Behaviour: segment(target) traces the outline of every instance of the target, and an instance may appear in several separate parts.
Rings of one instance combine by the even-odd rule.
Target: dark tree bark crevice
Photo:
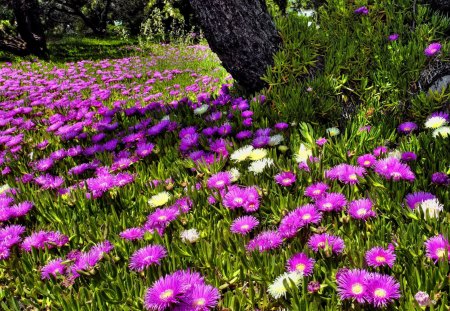
[[[274,64],[273,57],[280,47],[281,40],[265,4],[264,0],[189,0],[201,24],[207,40],[213,52],[217,54],[224,67],[233,77],[237,82],[249,92],[257,92],[267,85],[260,78],[265,74],[268,67]]]

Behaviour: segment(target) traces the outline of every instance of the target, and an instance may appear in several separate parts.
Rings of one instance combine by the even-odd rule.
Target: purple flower
[[[63,263],[62,265],[63,259],[59,258],[52,260],[45,265],[45,266],[41,268],[41,277],[44,281],[44,279],[50,279],[52,275],[53,277],[57,277],[58,274],[61,275],[65,274],[66,268],[66,267]]]
[[[355,219],[359,219],[366,220],[369,218],[377,216],[376,215],[375,211],[372,210],[372,202],[368,199],[361,199],[350,202],[348,211],[351,217]]]
[[[270,141],[270,137],[268,136],[257,136],[252,142],[252,146],[255,148],[260,148],[264,147],[268,145]]]
[[[304,222],[302,220],[299,216],[296,210],[290,212],[282,218],[278,229],[278,232],[282,238],[291,238],[295,236],[300,228],[304,226]]]
[[[308,284],[307,289],[309,294],[310,293],[312,294],[318,292],[320,290],[320,286],[321,287],[319,282],[317,281],[310,281]]]
[[[311,224],[316,224],[320,222],[322,218],[322,214],[318,211],[314,205],[310,204],[306,204],[306,205],[300,207],[295,210],[294,210],[296,215],[301,221],[301,225],[303,226]]]
[[[406,151],[408,152],[403,152],[401,155],[401,160],[405,162],[414,161],[418,158],[417,157],[415,153],[413,152]]]
[[[448,240],[444,238],[445,237],[441,234],[434,237],[428,239],[425,243],[426,252],[426,256],[431,259],[436,263],[440,260],[444,260],[446,251],[448,254],[448,259],[450,262],[450,244]]]
[[[338,179],[345,184],[355,184],[359,182],[359,178],[363,177],[366,171],[363,167],[359,167],[350,165],[345,163],[336,166],[326,171],[325,174],[326,178],[331,179],[329,180],[334,180]]]
[[[412,182],[415,178],[414,174],[409,167],[405,164],[400,162],[401,161],[394,157],[389,157],[389,158],[378,160],[375,166],[375,172],[380,175],[389,180],[391,179],[394,181],[404,180]]]
[[[392,268],[394,263],[396,259],[396,256],[392,249],[384,249],[380,247],[374,247],[365,253],[365,258],[368,265],[368,266],[373,267],[378,267],[386,265]]]
[[[260,252],[262,252],[280,247],[283,242],[282,238],[278,232],[274,231],[264,231],[257,235],[255,238],[248,242],[246,249],[249,251],[257,250]]]
[[[319,146],[323,146],[327,141],[327,139],[322,137],[323,138],[320,138],[316,140],[316,144]]]
[[[329,188],[330,187],[326,184],[321,182],[317,182],[319,183],[312,184],[305,189],[304,194],[305,196],[309,197],[314,200],[316,200],[320,198],[326,194],[326,192]]]
[[[45,158],[38,161],[34,164],[34,167],[37,171],[44,172],[50,169],[53,165],[54,164],[53,159],[49,158]]]
[[[12,217],[21,217],[25,215],[32,209],[34,205],[33,203],[28,201],[25,201],[21,203],[15,205],[10,208],[10,212]]]
[[[378,157],[382,154],[388,153],[386,152],[388,151],[387,147],[383,146],[378,146],[380,147],[376,147],[373,151],[373,154],[377,157]]]
[[[341,300],[350,299],[354,299],[360,303],[365,303],[367,297],[367,293],[368,289],[367,282],[368,273],[364,270],[356,269],[351,270],[347,270],[336,275],[336,278],[338,286],[338,293]]]
[[[140,143],[142,144],[138,144],[136,150],[136,155],[141,158],[143,158],[151,154],[153,150],[154,146],[154,144],[150,143]]]
[[[373,306],[378,307],[384,307],[393,300],[400,298],[400,285],[392,276],[377,274],[379,273],[370,273],[367,278],[367,294],[368,300]]]
[[[236,134],[236,139],[241,140],[247,139],[252,137],[252,132],[248,130],[243,130],[245,131],[241,131]]]
[[[181,303],[179,309],[174,309],[181,311],[205,311],[210,310],[215,308],[220,298],[219,290],[210,285],[200,284],[196,284],[190,292],[183,298]]]
[[[145,294],[144,305],[147,310],[161,311],[175,306],[175,304],[179,303],[181,298],[183,295],[182,288],[182,284],[179,279],[176,275],[167,275],[161,278],[152,285],[152,287],[148,288]]]
[[[141,239],[144,235],[144,230],[143,230],[140,228],[129,228],[119,234],[122,239],[131,240],[129,241],[134,240]]]
[[[280,173],[275,176],[275,180],[279,185],[287,187],[287,186],[291,186],[296,180],[296,175],[292,172],[288,171],[290,172],[284,172]]]
[[[432,43],[427,46],[424,51],[424,54],[429,57],[433,56],[440,52],[442,46],[441,45],[439,42],[434,42],[436,43]]]
[[[374,155],[370,154],[365,154],[361,156],[360,155],[357,159],[357,162],[359,166],[367,168],[371,167],[376,164],[376,159]]]
[[[368,8],[365,6],[361,6],[363,7],[360,7],[354,10],[354,12],[355,14],[366,15],[369,13]]]
[[[308,257],[306,254],[302,253],[298,253],[294,255],[288,260],[286,267],[287,271],[291,272],[296,271],[301,273],[305,276],[309,276],[312,275],[314,267],[315,261],[314,259]]]
[[[434,199],[437,197],[430,193],[426,192],[417,192],[406,195],[405,200],[409,208],[414,210],[415,209],[419,207],[421,203],[427,200]]]
[[[325,233],[321,234],[315,234],[311,236],[308,242],[308,247],[309,247],[315,251],[319,251],[319,249],[330,249],[333,253],[338,254],[342,252],[345,246],[344,242],[340,237],[327,234],[328,233]]]
[[[207,187],[210,189],[222,189],[226,186],[230,186],[232,177],[229,172],[220,172],[213,175],[208,179],[207,183]]]
[[[241,207],[243,207],[245,203],[247,200],[247,191],[243,188],[236,186],[231,186],[228,191],[223,198],[223,205],[228,208],[231,209],[235,209]]]
[[[421,291],[420,291],[416,293],[414,297],[416,301],[419,305],[421,307],[426,307],[431,305],[432,303],[428,294],[428,293]]]
[[[230,229],[232,233],[241,234],[241,235],[245,235],[254,229],[259,223],[259,222],[255,217],[251,216],[243,216],[234,220],[232,224]]]
[[[166,250],[163,246],[159,245],[149,245],[134,252],[130,259],[130,263],[129,265],[130,269],[137,271],[142,271],[149,266],[154,264],[159,265],[161,259],[167,256]]]
[[[275,123],[274,128],[279,131],[287,129],[290,126],[287,123],[281,122],[276,124]]]
[[[390,40],[388,41],[395,41],[399,38],[399,34],[395,33],[394,33],[390,35],[389,35],[388,39]]]
[[[444,172],[435,172],[437,173],[433,173],[431,179],[432,183],[439,185],[449,185],[450,183],[450,177]]]
[[[416,130],[417,130],[418,127],[416,123],[412,122],[405,122],[401,124],[400,124],[397,129],[400,133],[408,134]]]
[[[343,208],[347,203],[347,201],[344,195],[340,193],[329,193],[324,196],[318,200],[316,201],[316,205],[319,210],[324,212],[339,211],[343,209]]]

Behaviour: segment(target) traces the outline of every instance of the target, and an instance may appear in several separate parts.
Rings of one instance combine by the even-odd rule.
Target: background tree
[[[267,67],[273,65],[273,57],[280,47],[281,39],[269,14],[264,0],[189,0],[201,24],[210,47],[219,57],[225,69],[232,74],[233,78],[248,92],[254,92],[263,88],[266,84],[259,78],[265,74]]]

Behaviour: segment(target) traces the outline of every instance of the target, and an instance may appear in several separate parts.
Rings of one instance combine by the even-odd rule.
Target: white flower
[[[0,194],[11,189],[9,185],[7,184],[5,184],[1,186],[0,189]]]
[[[271,146],[275,146],[280,144],[283,140],[284,142],[284,137],[280,134],[276,134],[278,135],[271,136],[268,144]]]
[[[239,179],[241,175],[237,168],[232,168],[227,172],[229,172],[232,177],[231,176],[231,181],[234,182],[235,182]]]
[[[394,150],[390,152],[387,155],[388,158],[393,157],[398,159],[399,160],[401,159],[402,155],[402,153],[398,150]]]
[[[435,139],[438,136],[443,136],[441,137],[446,138],[450,136],[450,127],[446,126],[442,126],[442,127],[435,129],[432,134]]]
[[[148,204],[153,207],[156,207],[161,206],[167,203],[169,200],[171,196],[171,194],[165,191],[162,192],[157,194],[153,196],[148,200]]]
[[[436,198],[434,199],[429,199],[424,201],[420,204],[420,208],[423,210],[424,214],[427,214],[427,210],[428,212],[430,217],[435,218],[436,218],[440,215],[438,214],[443,210],[443,206]]]
[[[440,116],[434,116],[428,118],[425,123],[425,127],[428,128],[432,129],[436,129],[443,126],[447,124],[447,120],[444,118]]]
[[[295,159],[297,163],[306,162],[312,154],[312,150],[307,148],[303,143],[302,143],[297,154],[295,154]]]
[[[203,104],[203,105],[195,109],[194,112],[195,115],[201,115],[203,114],[208,110],[209,106],[205,104]]]
[[[164,116],[161,120],[161,121],[166,120],[170,120],[170,116],[168,115]]]
[[[276,280],[268,287],[268,291],[270,295],[276,299],[280,298],[281,297],[285,297],[286,293],[288,289],[283,282],[287,282],[288,287],[292,285],[290,283],[289,279],[290,280],[297,286],[299,285],[303,277],[303,275],[296,271],[292,271],[294,272],[286,272],[276,278]]]
[[[256,175],[262,173],[266,167],[269,167],[274,164],[272,159],[264,158],[264,159],[253,161],[249,167],[249,171],[254,173]]]
[[[331,127],[331,128],[326,129],[326,133],[327,132],[329,136],[334,137],[332,136],[336,136],[340,134],[340,130],[339,129],[335,127]]]
[[[236,150],[231,154],[230,159],[236,162],[241,162],[247,159],[251,154],[253,150],[253,146],[249,145],[247,145]]]
[[[188,229],[190,230],[185,230],[181,232],[180,236],[182,241],[185,243],[194,243],[199,240],[200,236],[198,231],[195,229]]]
[[[254,161],[259,160],[267,156],[267,152],[268,151],[262,148],[257,148],[259,149],[254,149],[251,153],[249,157],[250,159]]]

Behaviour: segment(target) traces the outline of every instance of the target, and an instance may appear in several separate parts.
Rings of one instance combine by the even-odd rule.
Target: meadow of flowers
[[[206,47],[200,45],[180,48],[162,45],[152,55],[58,64],[41,62],[2,63],[0,69],[0,302],[3,310],[419,310],[449,310],[450,210],[449,200],[450,132],[448,110],[435,111],[422,120],[400,119],[395,129],[371,122],[357,114],[345,127],[325,127],[313,122],[288,122],[274,113],[270,102],[262,95],[246,99],[233,95],[229,78]],[[429,58],[440,52],[441,46],[429,45],[424,52]]]

